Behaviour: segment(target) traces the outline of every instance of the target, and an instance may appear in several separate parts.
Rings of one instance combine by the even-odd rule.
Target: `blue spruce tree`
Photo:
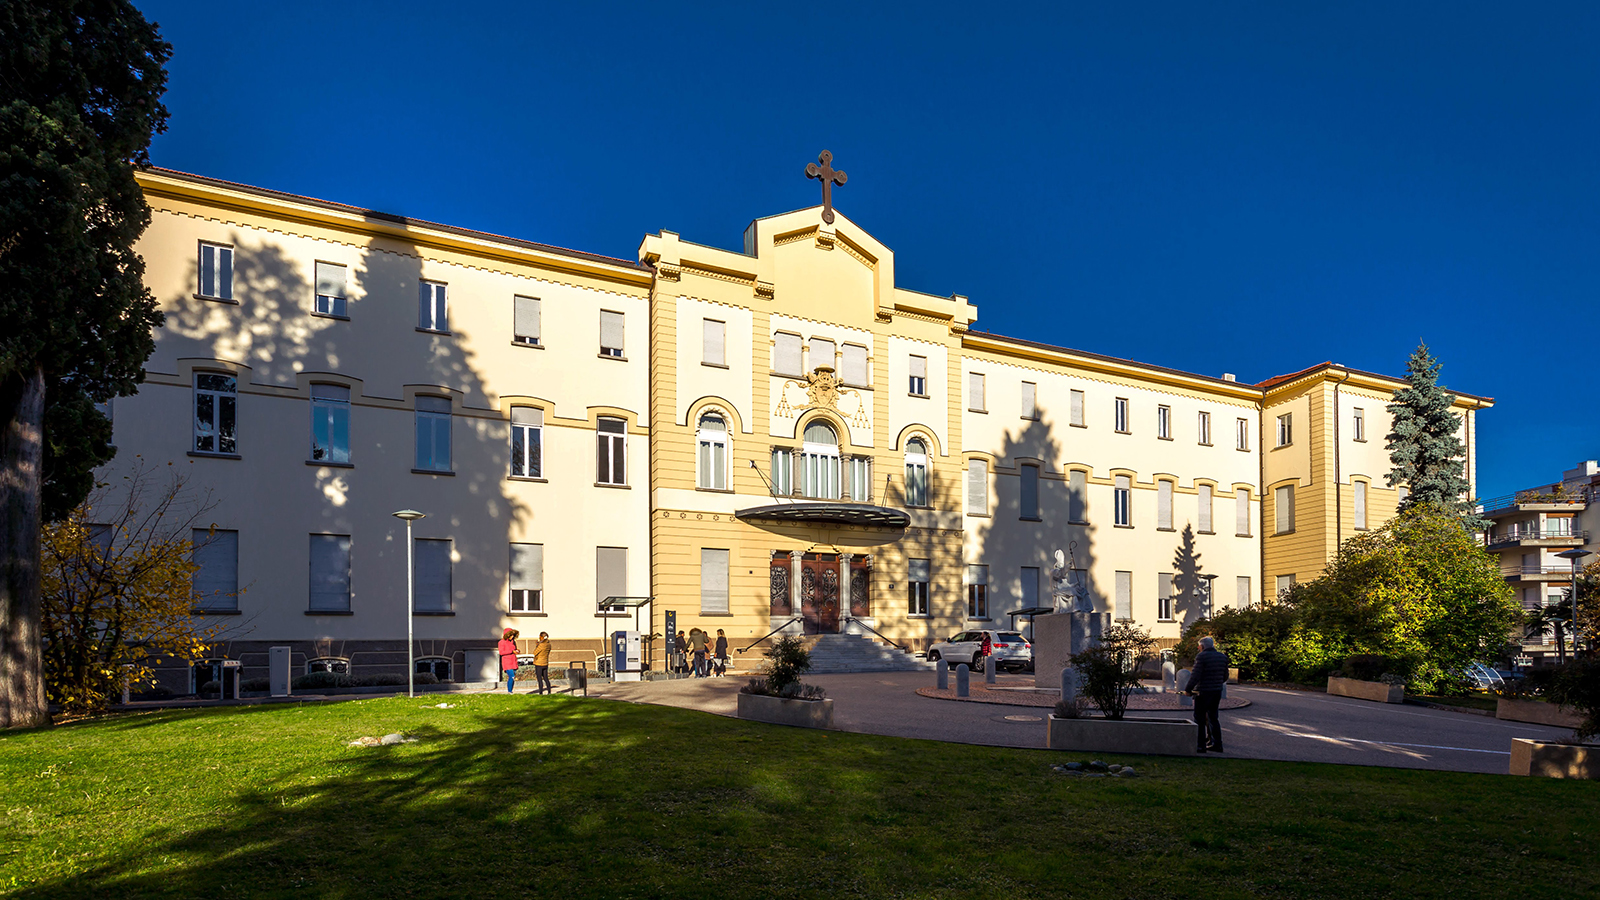
[[[1458,435],[1464,420],[1452,410],[1456,397],[1437,384],[1440,365],[1424,344],[1420,344],[1407,362],[1407,387],[1396,391],[1388,408],[1393,417],[1387,445],[1393,468],[1386,478],[1390,487],[1405,486],[1409,493],[1400,507],[1402,511],[1416,505],[1426,505],[1456,513],[1469,530],[1482,531],[1488,525],[1476,515],[1474,499],[1468,495],[1470,484],[1464,476],[1465,447]]]

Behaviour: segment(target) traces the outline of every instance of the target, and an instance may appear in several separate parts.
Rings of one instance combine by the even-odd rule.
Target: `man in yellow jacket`
[[[536,692],[544,694],[552,693],[548,672],[550,655],[552,646],[547,632],[540,632],[538,639],[533,648],[533,659],[536,681]]]

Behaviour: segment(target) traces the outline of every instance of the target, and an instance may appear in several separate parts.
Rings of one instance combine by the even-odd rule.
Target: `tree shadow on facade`
[[[1174,615],[1185,630],[1196,621],[1210,617],[1215,604],[1211,583],[1213,579],[1206,576],[1200,563],[1201,554],[1195,551],[1195,536],[1192,526],[1185,524],[1173,562],[1172,599]]]
[[[167,318],[150,365],[182,383],[205,370],[236,374],[238,460],[183,458],[192,445],[186,425],[162,445],[172,458],[190,464],[195,480],[214,489],[218,527],[240,531],[239,578],[245,615],[261,611],[249,640],[218,646],[218,656],[244,660],[246,677],[265,677],[268,644],[293,646],[292,673],[303,673],[309,658],[336,657],[367,674],[405,670],[406,528],[389,513],[409,507],[429,514],[415,525],[417,539],[452,539],[450,615],[415,617],[416,655],[451,659],[453,676],[462,671],[465,647],[493,647],[504,608],[512,525],[531,512],[508,495],[509,425],[475,360],[469,328],[486,317],[465,316],[448,331],[426,332],[417,328],[423,262],[416,248],[390,239],[364,248],[243,228],[233,235],[233,304],[177,293],[161,298]],[[349,535],[350,593],[348,608],[310,606],[311,535]],[[417,474],[415,409],[418,394],[451,399],[449,474]],[[312,385],[348,387],[348,464],[314,458]],[[348,272],[344,316],[317,314],[316,260],[342,260]],[[166,416],[175,404],[168,396],[143,409]],[[198,284],[197,264],[190,262],[189,284]],[[147,385],[146,392],[174,389]]]

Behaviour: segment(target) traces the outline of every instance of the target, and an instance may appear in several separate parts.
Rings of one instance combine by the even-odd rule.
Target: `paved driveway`
[[[1252,706],[1222,714],[1226,756],[1505,774],[1514,737],[1549,739],[1570,735],[1569,730],[1506,722],[1484,716],[1405,705],[1386,705],[1317,693],[1231,686],[1229,695],[1250,699]],[[915,689],[933,683],[927,673],[871,673],[812,676],[805,680],[825,687],[835,702],[835,727],[845,731],[1002,746],[1044,748],[1044,709],[932,699],[915,694]],[[592,686],[592,693],[616,699],[684,707],[732,717],[736,710],[736,692],[745,679],[725,678]],[[1150,713],[1154,718],[1174,714]]]

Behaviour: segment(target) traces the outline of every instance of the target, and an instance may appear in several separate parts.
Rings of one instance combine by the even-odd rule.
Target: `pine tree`
[[[1488,525],[1475,514],[1473,500],[1467,495],[1471,485],[1464,476],[1466,448],[1458,435],[1464,421],[1452,410],[1456,397],[1437,384],[1440,365],[1424,344],[1420,344],[1407,362],[1407,387],[1397,390],[1387,408],[1392,415],[1392,427],[1387,444],[1393,468],[1386,478],[1390,487],[1405,486],[1409,493],[1400,508],[1404,510],[1420,505],[1431,506],[1457,514],[1470,530],[1483,531]]]

